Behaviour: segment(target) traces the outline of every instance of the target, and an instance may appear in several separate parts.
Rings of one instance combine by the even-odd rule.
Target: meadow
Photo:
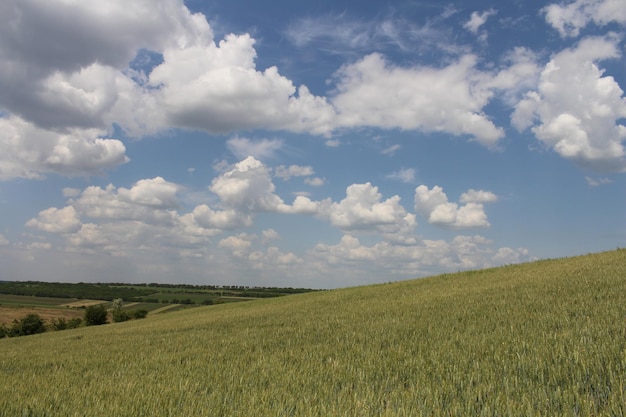
[[[417,280],[194,308],[152,317],[148,319],[0,340],[0,416],[144,416],[148,417],[199,416],[624,416],[626,412],[626,249],[611,252],[439,276]]]

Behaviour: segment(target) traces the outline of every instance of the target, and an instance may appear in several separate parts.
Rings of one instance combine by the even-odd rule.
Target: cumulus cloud
[[[81,222],[75,209],[71,206],[64,207],[66,208],[58,209],[53,207],[42,211],[38,214],[37,218],[30,219],[26,224],[26,226],[50,233],[70,233],[78,231],[81,226]]]
[[[421,130],[435,132],[445,132],[457,135],[469,135],[482,144],[488,146],[494,146],[504,135],[503,129],[496,126],[482,111],[492,96],[492,92],[486,85],[489,75],[480,72],[475,68],[476,56],[465,55],[456,62],[442,68],[428,67],[401,68],[390,64],[381,54],[373,53],[353,64],[342,67],[337,74],[338,79],[337,94],[331,101],[338,111],[338,125],[345,127],[373,126],[385,128],[399,128],[405,130]]]
[[[156,89],[155,98],[165,110],[165,116],[171,126],[200,129],[215,133],[222,133],[240,129],[259,128],[319,133],[329,133],[334,111],[324,98],[312,95],[306,86],[295,87],[291,81],[278,73],[277,67],[270,67],[261,72],[257,70],[254,62],[256,52],[253,46],[255,42],[248,34],[238,35],[230,34],[217,45],[213,42],[181,48],[166,49],[163,53],[163,62],[151,71],[148,83]]]
[[[580,30],[592,22],[599,26],[604,26],[612,22],[616,22],[622,24],[626,24],[626,10],[622,0],[577,0],[567,3],[552,3],[541,10],[545,15],[546,22],[559,32],[562,37],[575,37],[579,35]]]
[[[40,178],[45,173],[56,173],[66,175],[95,175],[102,174],[104,170],[126,163],[130,159],[125,155],[126,149],[121,141],[104,137],[105,131],[97,129],[88,129],[74,128],[61,132],[42,129],[16,116],[0,117],[0,181],[12,178]]]
[[[245,212],[256,211],[269,211],[288,212],[289,208],[278,195],[274,193],[276,187],[273,183],[268,169],[259,161],[252,157],[249,157],[239,162],[230,170],[213,180],[211,185],[210,190],[219,196],[221,202],[225,207],[232,208]]]
[[[626,126],[618,122],[626,116],[626,100],[623,96],[623,91],[613,77],[603,75],[604,71],[598,67],[597,62],[606,59],[619,57],[618,39],[612,36],[584,38],[577,46],[563,50],[554,56],[546,65],[541,74],[537,90],[529,92],[516,106],[512,118],[512,123],[519,130],[530,128],[540,141],[563,157],[569,159],[582,166],[599,172],[624,171],[626,167],[625,151],[623,143],[626,138]]]
[[[324,98],[312,95],[305,85],[297,87],[274,67],[256,70],[254,40],[248,35],[230,35],[217,43],[204,14],[191,14],[181,0],[160,0],[157,8],[151,1],[137,0],[132,2],[112,0],[103,5],[89,6],[54,0],[45,3],[10,0],[2,4],[0,16],[0,82],[3,132],[1,137],[0,178],[38,178],[44,172],[56,172],[67,175],[91,175],[116,166],[127,160],[122,142],[106,137],[117,126],[131,136],[139,137],[175,127],[205,130],[214,133],[256,128],[327,134],[332,130],[333,108]],[[151,65],[142,67],[137,59],[147,51],[157,57]],[[246,144],[231,143],[237,152]],[[269,150],[261,144],[256,150],[260,152]]]
[[[454,229],[485,227],[490,226],[482,203],[495,201],[496,197],[493,193],[480,190],[470,190],[461,196],[461,202],[466,204],[460,206],[456,203],[449,202],[447,196],[441,187],[435,186],[431,189],[424,185],[419,185],[415,191],[415,208],[416,212],[428,220],[430,223]]]
[[[383,201],[382,196],[377,187],[368,182],[364,184],[354,184],[346,188],[346,197],[340,201],[334,203],[322,202],[319,212],[320,216],[329,220],[332,225],[341,229],[355,231],[362,230],[377,231],[386,237],[395,241],[413,241],[412,233],[417,224],[415,220],[415,215],[408,213],[400,203],[400,197],[396,195]]]
[[[469,190],[461,195],[459,199],[460,203],[488,203],[497,201],[498,197],[493,193],[488,191],[480,190],[469,189]]]
[[[319,243],[308,253],[316,261],[315,266],[322,271],[326,270],[341,271],[347,276],[356,276],[358,272],[373,271],[401,276],[414,276],[427,274],[433,270],[440,270],[453,271],[483,268],[504,264],[520,262],[529,260],[528,252],[525,248],[514,249],[493,247],[493,242],[479,235],[470,236],[460,235],[449,241],[441,240],[423,240],[410,245],[395,245],[389,242],[379,242],[369,246],[362,244],[359,239],[346,233],[337,244]]]

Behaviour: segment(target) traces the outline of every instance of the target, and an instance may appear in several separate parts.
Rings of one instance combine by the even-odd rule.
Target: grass
[[[137,321],[10,339],[0,339],[0,416],[391,416],[624,416],[626,410],[626,249],[599,254],[441,276],[411,281],[190,309]]]

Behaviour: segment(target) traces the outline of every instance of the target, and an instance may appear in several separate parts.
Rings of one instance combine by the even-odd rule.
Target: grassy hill
[[[626,249],[606,253],[440,276],[410,281],[192,309],[137,321],[0,340],[0,416],[489,416],[624,416],[626,407]]]

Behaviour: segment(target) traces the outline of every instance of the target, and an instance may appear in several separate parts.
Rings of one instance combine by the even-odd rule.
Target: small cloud
[[[311,166],[304,166],[292,165],[288,167],[281,165],[274,169],[274,176],[281,178],[286,181],[293,177],[306,176],[312,176],[315,172]]]
[[[5,246],[9,244],[10,243],[8,239],[2,234],[0,234],[0,246]]]
[[[480,190],[469,189],[467,192],[463,193],[460,197],[460,202],[465,204],[466,203],[486,203],[498,201],[498,197],[493,193],[488,191]]]
[[[497,13],[495,9],[490,9],[481,13],[476,11],[471,14],[470,20],[466,22],[463,26],[466,29],[470,32],[474,34],[478,34],[480,27],[485,24],[485,23],[489,17]]]
[[[315,178],[306,178],[304,181],[305,184],[315,187],[318,187],[324,185],[325,181],[325,179],[317,177],[313,177]]]
[[[605,177],[596,179],[592,178],[588,176],[584,176],[587,183],[590,187],[596,187],[609,184],[613,182],[611,179]]]
[[[244,159],[249,156],[252,156],[256,159],[261,160],[275,157],[276,153],[283,148],[283,141],[279,139],[264,139],[255,141],[245,138],[235,137],[227,140],[227,147],[234,155],[240,159]]]
[[[262,232],[262,242],[265,243],[276,240],[280,239],[280,237],[278,233],[273,229],[267,229]]]
[[[402,147],[398,144],[396,144],[391,146],[381,151],[382,154],[392,156],[394,153]]]
[[[410,169],[402,169],[398,171],[396,171],[388,175],[387,174],[387,178],[395,180],[398,180],[405,183],[410,183],[416,180],[415,179],[416,170],[412,168],[408,168]]]
[[[62,192],[64,197],[74,197],[80,194],[81,190],[73,188],[67,187],[65,188],[63,188]]]
[[[342,144],[341,143],[338,139],[330,139],[325,142],[325,144],[326,146],[334,148],[338,147]]]

